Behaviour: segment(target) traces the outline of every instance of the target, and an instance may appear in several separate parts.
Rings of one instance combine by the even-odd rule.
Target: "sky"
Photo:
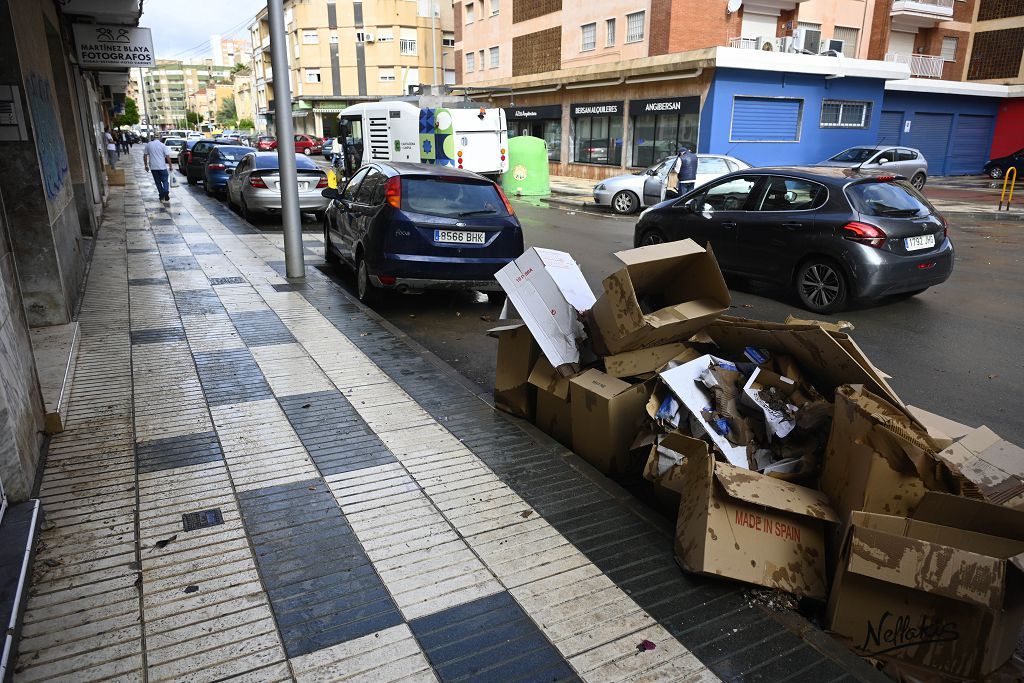
[[[145,0],[140,25],[151,29],[157,59],[184,59],[188,57],[197,58],[212,56],[208,38],[213,34],[232,35],[245,33],[249,21],[262,8],[266,6],[266,0]]]

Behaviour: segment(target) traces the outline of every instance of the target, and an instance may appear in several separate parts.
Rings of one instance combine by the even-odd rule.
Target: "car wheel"
[[[374,287],[370,281],[367,266],[361,255],[358,258],[356,275],[357,283],[357,295],[359,300],[365,304],[371,306],[379,300],[380,296],[379,290]]]
[[[816,313],[832,313],[844,309],[848,298],[848,287],[846,277],[838,264],[828,259],[815,258],[804,263],[798,270],[796,278],[796,288],[799,299],[805,308]]]
[[[326,217],[326,211],[315,211],[314,215],[317,221],[323,223]]]
[[[503,305],[505,301],[506,297],[505,292],[486,292],[487,299],[490,304]]]
[[[324,257],[326,262],[331,265],[337,265],[340,260],[338,255],[333,251],[331,238],[326,218],[324,218],[323,223],[324,247]]]
[[[1004,174],[1004,170],[999,167],[994,167],[990,169],[989,174],[990,178],[994,179],[998,179],[1002,178]]]
[[[215,194],[210,185],[209,180],[204,180],[203,184],[204,186],[204,193],[208,196],[213,197]]]
[[[918,190],[922,190],[926,182],[926,177],[924,173],[919,172],[913,176],[911,180],[911,184]]]
[[[625,190],[619,192],[614,195],[611,201],[611,207],[615,213],[624,215],[633,213],[639,208],[639,201],[636,195],[632,191]]]
[[[650,246],[664,243],[667,241],[662,232],[656,229],[649,229],[641,235],[638,246]]]
[[[237,205],[235,204],[229,187],[227,187],[225,191],[226,199],[228,205],[230,209],[235,210],[237,209]]]
[[[312,153],[312,149],[308,147],[304,148],[303,152],[306,156],[310,156]]]
[[[186,176],[188,185],[194,185],[197,183],[197,179],[195,178],[190,174],[186,172]]]
[[[248,207],[247,203],[243,194],[240,200],[240,214],[242,218],[248,222],[253,223],[255,220],[255,216]]]

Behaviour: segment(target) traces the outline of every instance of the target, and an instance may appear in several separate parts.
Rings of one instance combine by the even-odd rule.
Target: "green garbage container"
[[[520,136],[509,139],[509,170],[501,176],[501,184],[506,194],[520,196],[548,196],[550,191],[547,148],[544,139],[530,136]]]

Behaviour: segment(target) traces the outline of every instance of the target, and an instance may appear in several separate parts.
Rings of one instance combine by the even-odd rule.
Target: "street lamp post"
[[[282,205],[286,274],[288,278],[305,278],[304,262],[298,194],[293,122],[291,108],[291,98],[286,37],[283,13],[283,0],[267,0],[271,55],[273,75],[274,104],[278,142],[277,149]]]

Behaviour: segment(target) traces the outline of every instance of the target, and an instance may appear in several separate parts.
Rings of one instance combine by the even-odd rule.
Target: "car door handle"
[[[722,228],[728,229],[732,229],[736,228],[737,224],[736,222],[730,221],[724,221],[720,224]]]
[[[803,227],[803,224],[798,222],[786,222],[782,223],[782,227],[787,230],[792,231],[796,230]]]

